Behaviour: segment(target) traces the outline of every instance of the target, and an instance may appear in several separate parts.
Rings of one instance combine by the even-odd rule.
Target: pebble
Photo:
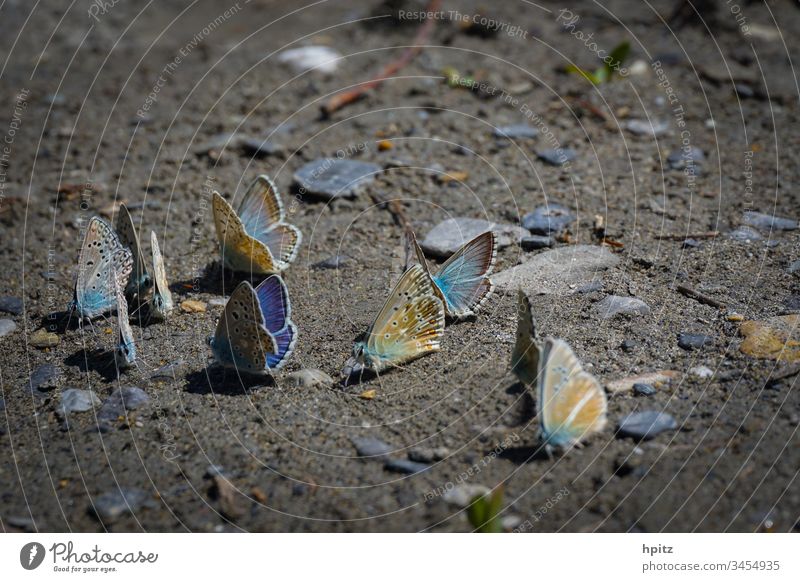
[[[691,164],[696,167],[702,164],[705,160],[705,158],[703,150],[695,146],[690,146],[688,153],[681,148],[673,151],[667,158],[667,163],[670,168],[674,170],[682,170]]]
[[[177,360],[159,367],[152,372],[150,376],[151,380],[174,380],[183,373],[186,367],[186,362],[183,360]]]
[[[628,377],[613,381],[606,384],[606,390],[609,394],[613,394],[631,391],[634,385],[638,383],[652,385],[657,388],[663,384],[667,384],[673,379],[678,377],[678,372],[673,370],[662,370]]]
[[[394,450],[394,447],[385,442],[373,437],[351,437],[351,441],[355,447],[359,456],[371,458],[380,458],[386,456]]]
[[[93,501],[91,508],[91,513],[102,522],[109,522],[114,521],[119,518],[128,513],[134,514],[141,508],[154,505],[148,494],[144,490],[129,488],[122,488],[99,495]]]
[[[520,244],[521,248],[526,251],[537,250],[544,248],[549,248],[553,246],[554,242],[552,238],[548,236],[534,235],[522,237]]]
[[[442,499],[447,503],[462,508],[469,506],[476,497],[485,495],[489,493],[490,489],[484,485],[476,484],[459,484],[448,490],[442,495]]]
[[[371,163],[343,159],[325,158],[312,161],[302,166],[294,175],[295,184],[302,194],[306,194],[326,200],[332,200],[338,198],[354,198],[363,186],[373,181],[378,173],[382,171],[381,166]]]
[[[649,306],[643,300],[633,297],[626,297],[610,295],[595,304],[595,309],[600,315],[602,319],[610,319],[618,315],[649,315],[651,311]]]
[[[633,386],[633,391],[636,396],[650,396],[656,393],[658,391],[652,385],[643,383],[635,383]]]
[[[416,448],[409,450],[408,456],[410,460],[422,463],[431,463],[443,460],[449,457],[451,453],[450,449],[446,447],[438,447],[434,448]]]
[[[788,266],[787,271],[789,274],[800,273],[800,260],[797,260],[792,263]]]
[[[353,259],[346,255],[335,255],[311,265],[311,269],[339,269],[348,267],[353,263]]]
[[[739,348],[742,353],[758,358],[780,360],[787,363],[800,362],[800,314],[788,314],[790,315],[777,316],[761,321],[752,320],[743,322],[739,328],[739,333],[745,337]]]
[[[97,395],[92,391],[73,388],[69,388],[62,391],[61,396],[61,402],[57,410],[60,415],[65,416],[72,412],[85,412],[91,410],[102,403]]]
[[[29,338],[29,345],[39,348],[45,348],[54,347],[58,345],[60,341],[59,335],[51,332],[47,332],[44,328],[41,328],[34,332]]]
[[[490,230],[495,233],[497,243],[496,248],[501,249],[520,242],[528,233],[525,229],[511,224],[495,223],[480,219],[461,217],[448,219],[439,223],[429,232],[421,243],[422,249],[429,255],[441,258],[447,258],[467,242],[480,234]]]
[[[208,300],[208,305],[214,307],[223,307],[227,304],[228,298],[224,297],[214,297]]]
[[[651,124],[651,120],[629,120],[624,125],[625,129],[635,135],[643,136],[647,135],[648,136],[658,137],[666,133],[669,129],[669,123],[665,121],[653,121]]]
[[[290,374],[285,378],[289,385],[304,388],[310,388],[331,386],[335,381],[326,373],[317,369],[303,369]]]
[[[561,148],[557,149],[548,149],[537,152],[537,157],[546,163],[553,166],[561,166],[577,158],[577,152],[570,148]]]
[[[17,297],[11,296],[4,296],[0,298],[0,312],[8,313],[14,315],[18,315],[22,313],[23,303],[21,299]]]
[[[389,459],[384,463],[384,468],[389,471],[407,474],[414,474],[422,472],[430,468],[430,465],[416,462],[405,459]]]
[[[265,157],[271,155],[281,155],[284,151],[283,146],[268,139],[263,139],[251,137],[245,137],[240,140],[240,146],[243,152],[254,157]]]
[[[341,54],[331,47],[320,45],[312,45],[287,50],[280,52],[277,56],[278,62],[286,65],[297,74],[312,70],[316,72],[328,75],[334,73],[337,69],[342,58]]]
[[[525,215],[522,220],[522,226],[535,235],[548,236],[560,233],[577,219],[570,209],[558,204],[550,204],[537,207],[531,212]]]
[[[576,293],[584,294],[598,292],[603,290],[604,286],[602,281],[598,280],[595,280],[580,286],[575,289]]]
[[[666,431],[672,431],[678,429],[678,424],[672,416],[666,413],[655,411],[644,411],[630,414],[625,417],[620,421],[618,433],[619,437],[630,437],[640,440],[649,440]]]
[[[98,414],[98,419],[102,421],[113,421],[126,414],[126,412],[138,409],[149,403],[150,397],[141,388],[135,387],[122,387],[113,392],[104,402]]]
[[[29,381],[30,389],[35,393],[36,391],[43,392],[49,391],[59,386],[62,377],[62,373],[59,367],[52,364],[48,363],[40,366],[32,373]]]
[[[699,248],[703,245],[702,244],[701,242],[695,239],[691,238],[688,238],[683,241],[682,246],[684,248]]]
[[[799,227],[797,221],[791,219],[779,217],[768,214],[750,211],[745,211],[743,218],[744,224],[758,229],[769,230],[777,230],[784,231],[795,230]]]
[[[699,378],[704,379],[712,377],[714,374],[713,370],[707,366],[701,365],[702,366],[697,366],[690,369],[689,372],[690,375]]]
[[[17,327],[16,323],[12,320],[8,318],[0,319],[0,337],[3,337],[15,331]]]
[[[205,312],[207,308],[205,303],[201,301],[189,299],[183,301],[180,305],[181,310],[186,313],[200,313]]]
[[[685,332],[681,332],[678,336],[678,344],[682,349],[689,350],[701,348],[707,344],[712,342],[714,337],[702,334],[694,334]]]
[[[729,237],[733,240],[741,242],[748,242],[761,240],[764,237],[756,230],[749,226],[741,226],[729,232]]]
[[[631,352],[637,348],[639,344],[634,340],[627,339],[622,342],[620,346],[623,351],[627,352]]]
[[[567,294],[576,286],[592,282],[597,279],[598,273],[618,264],[620,260],[618,256],[610,252],[607,248],[593,245],[573,245],[554,249],[533,255],[530,259],[518,265],[500,272],[492,279],[499,290],[515,293],[520,288],[529,295],[552,294]]]
[[[784,300],[784,305],[788,310],[792,311],[796,311],[800,310],[800,294],[791,295]]]
[[[537,137],[539,133],[538,129],[528,124],[513,124],[511,125],[501,126],[494,128],[493,133],[494,137],[501,138],[518,139],[533,138]]]

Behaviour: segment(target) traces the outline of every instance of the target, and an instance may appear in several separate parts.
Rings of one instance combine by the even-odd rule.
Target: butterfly
[[[415,264],[405,272],[394,288],[362,341],[356,342],[353,348],[353,356],[347,361],[342,374],[347,378],[367,370],[378,373],[392,366],[399,365],[440,349],[440,340],[444,332],[445,314],[444,303],[433,291],[430,279],[421,266]]]
[[[209,341],[215,360],[225,368],[236,368],[239,372],[255,375],[268,375],[284,366],[296,346],[297,328],[290,319],[291,307],[287,288],[280,275],[273,275],[264,280],[254,289],[247,280],[239,284],[230,296],[214,333]]]
[[[521,291],[519,297],[519,313],[517,341],[512,354],[512,368],[522,382],[532,385],[535,381],[537,388],[536,398],[541,438],[547,447],[569,448],[578,444],[593,433],[600,431],[606,424],[607,401],[605,393],[596,378],[584,370],[570,346],[564,340],[547,338],[541,343],[536,340],[535,330],[528,300]]]
[[[116,225],[116,232],[122,245],[131,251],[133,258],[133,268],[124,291],[127,297],[139,299],[146,294],[152,285],[152,279],[146,267],[137,232],[130,214],[126,206],[122,204],[119,208]]]
[[[284,210],[275,186],[266,175],[259,175],[248,189],[237,211],[217,192],[213,192],[212,204],[216,231],[224,265],[234,271],[242,271],[254,274],[273,274],[285,270],[296,256],[303,236],[297,227],[284,222]]]
[[[462,317],[474,314],[493,291],[493,285],[488,276],[492,271],[496,257],[496,238],[492,231],[484,232],[465,244],[452,255],[434,275],[430,273],[424,254],[419,246],[413,233],[408,231],[408,242],[414,249],[417,259],[431,279],[436,293],[445,304],[447,314],[453,317]]]
[[[133,266],[132,252],[123,246],[111,226],[105,220],[94,216],[89,223],[79,256],[78,267],[73,299],[69,306],[69,312],[77,311],[81,319],[92,319],[116,308],[117,301],[114,283],[115,276],[126,285]]]
[[[155,232],[151,230],[151,248],[153,260],[153,266],[154,288],[150,304],[150,315],[159,320],[163,320],[172,310],[174,305],[171,293],[169,289],[163,260]]]
[[[114,357],[118,369],[125,369],[130,367],[135,363],[137,354],[133,335],[128,316],[128,306],[124,292],[124,285],[121,280],[117,275],[114,280],[117,305],[118,331],[118,342],[115,348]]]

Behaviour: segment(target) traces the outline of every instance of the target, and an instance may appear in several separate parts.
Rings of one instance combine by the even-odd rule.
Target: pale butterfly
[[[172,311],[174,304],[171,293],[169,289],[163,259],[155,232],[151,230],[151,247],[153,262],[153,272],[154,284],[153,295],[150,301],[150,315],[155,317],[158,320],[163,320]]]
[[[365,369],[378,373],[390,367],[399,365],[440,349],[440,340],[444,332],[445,314],[444,303],[433,291],[430,279],[421,266],[415,264],[405,272],[394,288],[363,339],[355,343],[352,356],[344,366],[343,375],[347,378],[361,374]]]
[[[264,376],[283,367],[294,350],[297,338],[297,328],[290,319],[291,309],[288,291],[281,277],[274,274],[266,279],[254,289],[249,282],[244,281],[237,286],[227,302],[214,334],[209,340],[215,360],[224,367],[237,369],[241,373]]]
[[[537,388],[536,399],[541,438],[548,448],[555,447],[566,449],[577,445],[594,433],[602,430],[606,423],[607,402],[605,393],[596,378],[584,370],[570,346],[564,340],[547,338],[541,343],[536,341],[530,306],[525,296],[520,291],[519,300],[523,304],[519,311],[517,342],[512,354],[512,369],[525,384],[532,384],[535,380]]]
[[[128,307],[124,292],[124,285],[119,277],[115,277],[114,280],[117,303],[118,337],[114,354],[114,358],[118,369],[125,369],[131,367],[136,361],[137,353],[132,331],[129,321],[128,312]]]
[[[105,220],[94,216],[89,223],[79,256],[78,267],[73,299],[69,306],[69,312],[77,311],[81,319],[92,319],[116,308],[117,302],[114,279],[116,275],[122,283],[126,284],[132,269],[133,262],[131,252],[121,244],[111,226]]]
[[[496,258],[496,238],[492,231],[484,232],[465,244],[449,257],[435,274],[430,273],[424,254],[418,244],[414,232],[408,231],[408,241],[415,251],[417,259],[431,278],[436,293],[444,301],[447,314],[453,317],[462,317],[474,314],[493,291],[493,285],[489,277]]]
[[[146,267],[144,257],[137,232],[131,216],[126,206],[122,204],[119,208],[116,225],[116,231],[122,245],[126,247],[131,251],[133,259],[133,268],[124,291],[128,298],[140,300],[146,295],[152,285],[152,278]]]
[[[224,265],[234,271],[247,272],[253,274],[272,274],[285,270],[296,256],[303,236],[297,227],[284,222],[284,210],[275,186],[266,175],[259,175],[248,189],[237,211],[217,192],[213,193],[212,205],[217,236]]]

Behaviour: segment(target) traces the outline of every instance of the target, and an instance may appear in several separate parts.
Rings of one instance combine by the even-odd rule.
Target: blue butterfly
[[[238,285],[229,298],[214,334],[209,340],[213,355],[218,363],[227,368],[235,368],[240,372],[255,375],[270,375],[272,371],[281,369],[294,350],[298,330],[290,319],[291,309],[288,291],[281,277],[275,274],[266,279],[254,289],[249,282],[244,281]]]
[[[407,234],[409,244],[413,247],[419,262],[432,280],[435,292],[445,304],[447,315],[458,318],[474,314],[493,291],[493,285],[489,277],[496,258],[496,238],[492,231],[484,232],[465,244],[452,255],[434,275],[430,273],[424,254],[416,241],[414,233],[409,230]]]
[[[153,284],[152,277],[147,269],[136,229],[131,216],[126,206],[122,204],[119,208],[116,225],[116,233],[122,245],[131,251],[133,259],[133,268],[124,291],[127,297],[131,299],[141,300]]]
[[[68,308],[70,312],[77,311],[81,319],[92,319],[117,308],[117,296],[115,290],[115,278],[126,285],[133,266],[132,252],[124,247],[110,225],[105,220],[94,216],[89,223],[79,256],[78,267],[73,299]]]
[[[121,282],[119,277],[115,277],[115,290],[117,301],[118,335],[117,344],[115,348],[114,357],[116,363],[119,370],[125,369],[131,367],[136,361],[137,353],[132,331],[129,321],[128,314],[128,305],[125,297],[124,286]]]

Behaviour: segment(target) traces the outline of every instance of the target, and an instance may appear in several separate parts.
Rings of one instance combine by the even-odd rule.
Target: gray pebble
[[[57,410],[60,415],[65,416],[72,412],[86,412],[101,404],[101,401],[93,391],[73,388],[67,388],[61,392],[61,402]]]
[[[284,151],[283,146],[267,139],[256,138],[252,137],[245,137],[241,139],[240,146],[243,152],[254,157],[264,157],[270,155],[281,155]]]
[[[714,337],[702,334],[695,334],[683,332],[678,335],[678,346],[686,350],[698,349],[713,341]]]
[[[60,368],[52,364],[48,363],[40,366],[31,375],[29,384],[31,391],[48,391],[57,387],[61,381],[62,375]]]
[[[527,251],[545,248],[549,248],[553,246],[554,242],[552,238],[548,236],[535,235],[531,235],[522,238],[520,245],[522,249]]]
[[[495,223],[480,219],[460,217],[445,220],[436,225],[426,236],[420,245],[427,255],[446,259],[467,242],[480,234],[492,230],[496,236],[497,248],[501,249],[520,242],[528,233],[525,229],[511,224]]]
[[[17,327],[16,323],[12,320],[8,318],[0,319],[0,338],[10,334],[15,331]]]
[[[595,280],[580,286],[575,289],[575,293],[585,294],[597,292],[602,291],[604,287],[602,280]]]
[[[394,447],[374,437],[351,437],[351,441],[355,447],[359,456],[371,458],[382,458],[393,451]]]
[[[669,154],[667,158],[667,163],[670,168],[676,170],[682,170],[691,164],[696,166],[701,164],[706,160],[703,151],[699,148],[695,146],[690,146],[688,150],[678,149]]]
[[[312,269],[338,269],[345,268],[352,264],[353,259],[346,255],[335,255],[311,265]]]
[[[749,85],[742,83],[736,83],[734,86],[734,90],[738,96],[744,99],[753,98],[755,95],[755,91]]]
[[[430,468],[430,465],[416,462],[405,459],[388,459],[384,465],[384,468],[389,471],[407,474],[414,474],[422,472]]]
[[[561,166],[577,158],[577,152],[570,148],[560,148],[556,149],[548,149],[537,152],[537,157],[546,163],[553,166]]]
[[[610,319],[618,315],[649,315],[651,311],[649,306],[643,300],[633,297],[626,297],[610,295],[595,304],[595,309],[600,315],[602,319]]]
[[[303,369],[289,374],[286,378],[287,383],[293,386],[305,388],[322,387],[333,385],[334,380],[326,373],[317,369]]]
[[[154,505],[147,492],[140,489],[122,488],[99,495],[93,501],[90,512],[102,522],[112,522],[124,515],[129,513],[134,514],[141,508]]]
[[[446,459],[452,452],[447,447],[425,448],[420,447],[409,450],[408,456],[410,460],[422,463],[432,463]]]
[[[640,383],[635,383],[633,386],[633,391],[635,395],[640,396],[648,396],[652,395],[656,393],[656,389],[652,385],[648,384]]]
[[[178,360],[166,364],[158,368],[151,373],[150,378],[153,380],[173,380],[177,379],[177,376],[182,374],[185,369],[185,360]]]
[[[637,348],[639,344],[635,340],[626,339],[621,343],[621,347],[623,351],[627,352],[631,352]]]
[[[794,220],[757,212],[748,211],[743,214],[743,220],[744,224],[758,229],[767,230],[778,230],[782,231],[795,230],[798,228],[798,223]]]
[[[535,235],[548,236],[560,233],[577,219],[570,209],[558,204],[550,204],[537,207],[531,212],[525,215],[522,220],[522,226]]]
[[[339,198],[355,198],[362,186],[373,181],[378,173],[382,171],[381,165],[344,159],[326,158],[310,162],[301,167],[294,175],[295,184],[302,194],[306,194],[328,200]]]
[[[9,516],[6,520],[9,525],[17,529],[26,531],[33,532],[37,531],[36,525],[33,519],[27,516]]]
[[[644,120],[629,120],[623,125],[627,130],[634,135],[658,137],[666,133],[669,129],[669,123],[665,121],[658,121]]]
[[[678,424],[672,416],[666,413],[655,411],[644,411],[630,414],[625,417],[620,421],[619,426],[618,435],[622,437],[630,437],[640,440],[649,440],[661,433],[667,431],[672,431],[678,429]]]
[[[702,246],[700,242],[697,240],[692,238],[688,238],[683,241],[682,246],[684,248],[698,248]]]
[[[104,402],[98,414],[98,420],[107,422],[116,420],[119,416],[124,416],[126,412],[138,409],[149,403],[150,398],[141,388],[135,387],[122,387],[113,392]]]
[[[500,126],[493,129],[493,135],[498,138],[520,139],[537,137],[539,133],[538,129],[528,124],[511,124],[513,125]]]
[[[22,313],[23,303],[21,299],[17,297],[11,296],[4,296],[0,298],[0,312],[4,312],[15,315],[18,315]]]
[[[797,260],[792,263],[788,266],[787,271],[789,274],[800,273],[800,260]]]
[[[741,242],[748,242],[760,240],[764,237],[755,229],[749,226],[740,226],[729,233],[729,237],[733,240]]]

